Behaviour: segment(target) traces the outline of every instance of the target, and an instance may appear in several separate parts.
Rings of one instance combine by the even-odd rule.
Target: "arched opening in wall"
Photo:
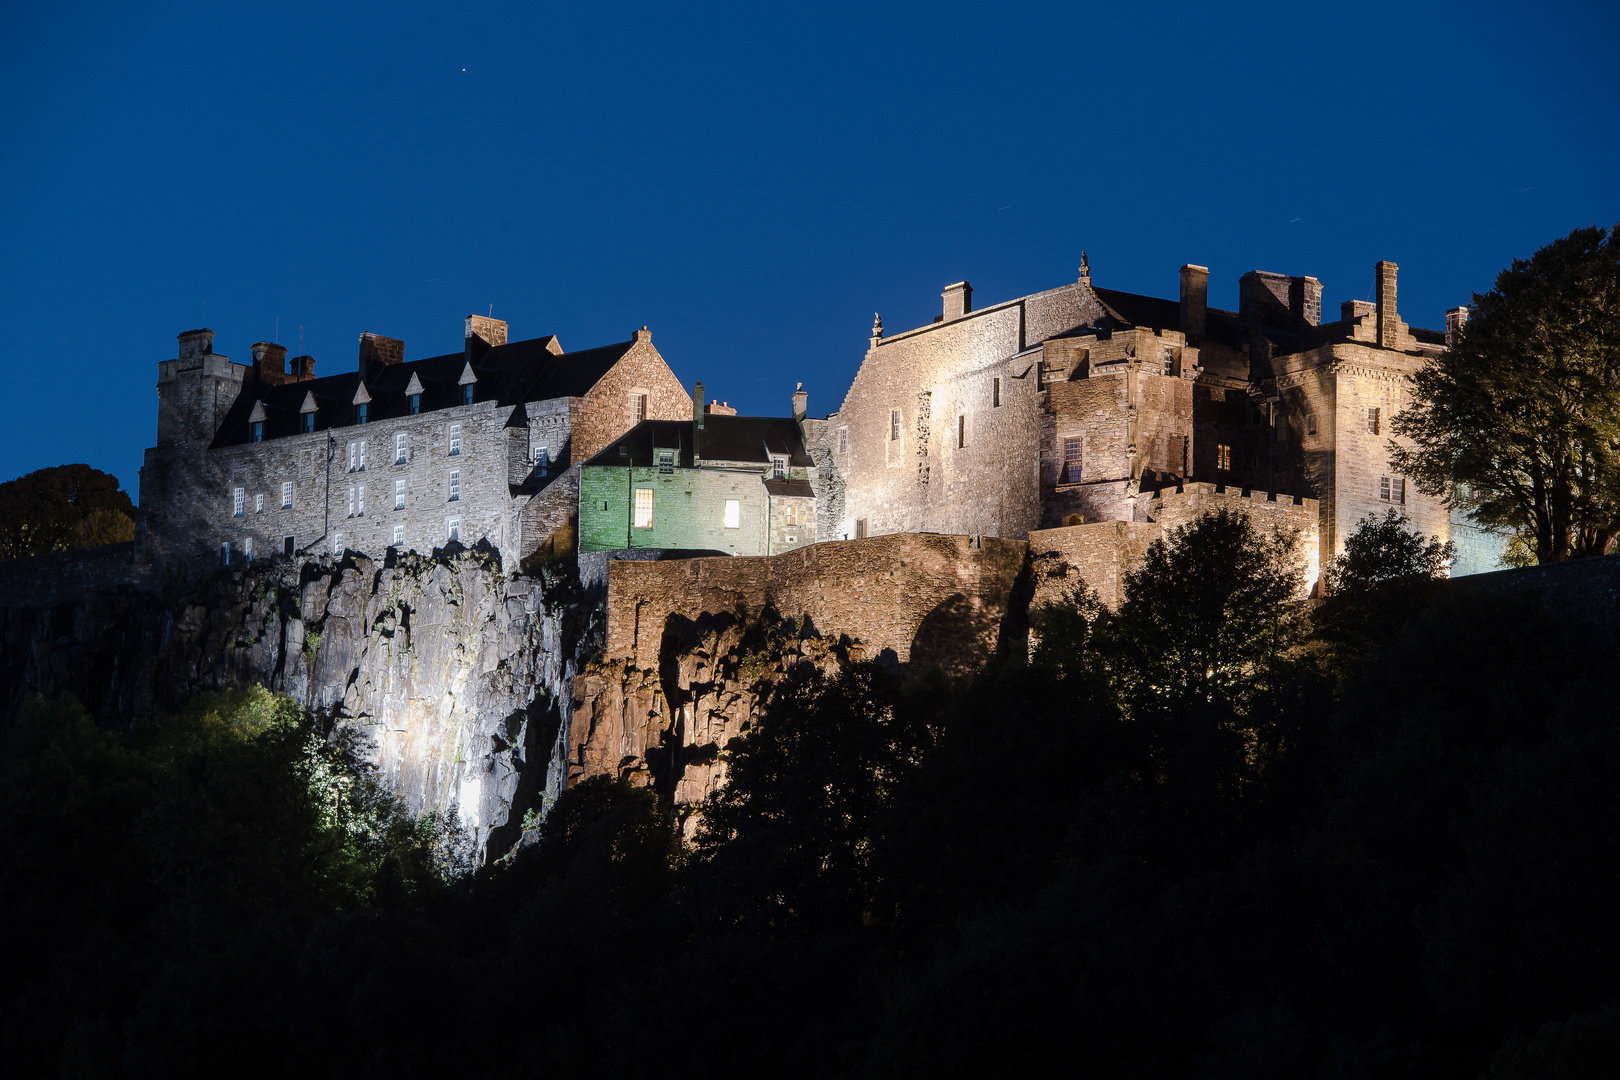
[[[1064,520],[1065,526],[1076,526],[1084,524],[1084,518],[1082,513],[1071,513]]]
[[[986,660],[994,650],[1000,613],[988,611],[984,605],[957,592],[935,606],[920,623],[912,641],[909,661],[912,671],[919,672],[938,667],[947,677],[967,673]]]

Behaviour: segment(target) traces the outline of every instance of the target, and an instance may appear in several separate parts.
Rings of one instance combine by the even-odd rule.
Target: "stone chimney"
[[[202,328],[187,331],[177,335],[179,353],[178,358],[182,360],[198,358],[212,353],[214,333],[211,329]]]
[[[403,363],[404,345],[402,340],[376,334],[368,331],[361,334],[359,340],[359,369],[362,374],[368,372],[368,366],[385,366]]]
[[[314,375],[315,359],[310,355],[301,355],[291,359],[291,377],[296,381],[303,381],[313,379]]]
[[[1189,337],[1203,337],[1206,333],[1207,296],[1209,271],[1207,267],[1187,263],[1180,268],[1180,330]]]
[[[1314,277],[1306,276],[1293,279],[1290,297],[1291,311],[1308,326],[1321,326],[1322,288],[1320,281]]]
[[[695,385],[693,393],[694,413],[693,418],[696,428],[700,430],[704,428],[704,422],[706,411],[704,405],[704,387],[700,380]]]
[[[1341,302],[1341,320],[1349,322],[1361,317],[1373,315],[1375,309],[1373,304],[1369,301],[1355,300],[1349,300]]]
[[[795,421],[802,422],[807,414],[807,393],[803,389],[802,382],[799,382],[792,396],[792,414]]]
[[[971,312],[971,303],[972,287],[967,281],[962,281],[946,286],[942,294],[943,302],[943,321],[949,321]]]
[[[251,349],[254,366],[261,380],[272,385],[285,381],[285,361],[287,348],[278,344],[260,341],[252,344]]]
[[[643,325],[639,330],[634,333],[633,340],[638,343],[650,343],[652,336],[647,326]]]
[[[492,348],[506,344],[508,339],[508,327],[507,322],[484,316],[468,315],[465,321],[464,354],[468,363],[479,361]]]
[[[717,415],[736,416],[736,409],[729,406],[729,403],[715,400],[709,403],[705,408],[706,415]]]
[[[1381,348],[1396,349],[1400,347],[1399,320],[1397,308],[1397,264],[1386,260],[1375,264],[1376,280],[1377,343]]]
[[[1448,348],[1453,346],[1458,335],[1468,320],[1469,316],[1469,308],[1465,305],[1446,310],[1445,317],[1445,341]]]

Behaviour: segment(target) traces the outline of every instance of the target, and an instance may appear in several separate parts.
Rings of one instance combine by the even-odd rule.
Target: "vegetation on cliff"
[[[1368,520],[1330,573],[1334,594],[1307,614],[1285,601],[1294,570],[1286,540],[1255,536],[1243,518],[1210,517],[1172,535],[1131,576],[1117,613],[1082,592],[1038,617],[1039,648],[957,683],[861,663],[779,684],[755,728],[728,748],[730,783],[709,804],[692,842],[650,789],[602,776],[563,792],[528,848],[481,872],[456,878],[431,826],[406,819],[314,724],[269,695],[203,701],[130,740],[95,730],[68,702],[34,702],[5,744],[3,812],[13,845],[3,879],[7,924],[25,931],[0,1046],[19,1072],[367,1075],[876,1076],[1325,1077],[1605,1076],[1619,1047],[1620,711],[1611,688],[1616,629],[1435,577],[1446,552],[1393,519]]]

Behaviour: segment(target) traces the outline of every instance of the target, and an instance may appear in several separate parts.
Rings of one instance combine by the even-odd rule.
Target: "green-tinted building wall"
[[[724,468],[676,468],[673,473],[661,474],[656,467],[618,467],[587,465],[581,469],[579,527],[580,551],[616,550],[629,547],[703,549],[750,555],[765,554],[769,497],[760,471]],[[638,528],[634,526],[634,502],[636,489],[652,492],[652,527]],[[737,528],[726,527],[726,501],[737,501]]]

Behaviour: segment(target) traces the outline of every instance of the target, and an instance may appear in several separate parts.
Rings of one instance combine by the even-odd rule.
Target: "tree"
[[[1442,542],[1434,534],[1427,538],[1407,528],[1408,519],[1392,507],[1382,518],[1369,513],[1346,539],[1343,552],[1336,556],[1324,576],[1328,593],[1337,595],[1362,594],[1389,583],[1435,580],[1445,577],[1447,568],[1454,555],[1454,545]]]
[[[1580,228],[1501,271],[1491,292],[1474,295],[1471,316],[1457,341],[1414,376],[1412,404],[1394,419],[1393,431],[1411,445],[1389,444],[1392,464],[1424,493],[1466,509],[1473,522],[1525,536],[1542,562],[1607,553],[1620,533],[1620,247],[1617,228]]]
[[[115,477],[84,464],[70,464],[38,470],[0,485],[0,558],[16,558],[133,540],[135,508]]]

